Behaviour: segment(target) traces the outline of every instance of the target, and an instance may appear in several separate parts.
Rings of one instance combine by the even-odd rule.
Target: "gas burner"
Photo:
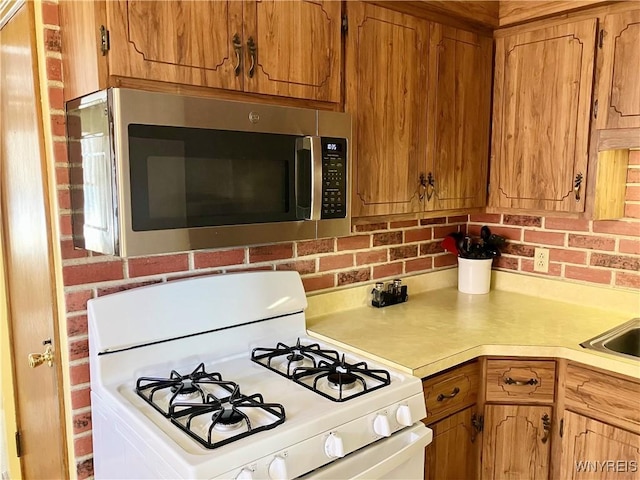
[[[235,385],[223,381],[219,372],[212,373],[206,372],[204,364],[200,363],[191,373],[183,375],[172,369],[168,378],[146,377],[140,377],[136,383],[136,393],[166,417],[170,416],[169,410],[172,405],[179,403],[202,404],[207,403],[207,395],[213,395],[215,400],[224,400],[234,391]]]
[[[235,430],[241,427],[245,421],[245,416],[232,408],[226,408],[215,413],[212,417],[212,421],[214,429],[221,432],[227,432]]]
[[[327,376],[328,384],[329,387],[335,390],[340,390],[347,391],[351,390],[355,388],[358,377],[352,374],[345,370],[344,372],[339,371],[340,367],[337,367],[335,372],[331,373]]]
[[[345,357],[343,354],[340,359],[330,363],[323,360],[319,362],[317,367],[300,367],[295,369],[292,377],[295,382],[333,401],[340,402],[354,398],[391,384],[390,372],[383,370],[369,369],[365,362],[350,364],[345,361]]]
[[[305,358],[302,354],[294,352],[286,356],[286,359],[289,364],[293,367],[302,366],[304,363],[304,358]]]
[[[182,430],[208,449],[217,448],[255,433],[274,428],[285,422],[285,410],[281,404],[271,403],[265,403],[261,394],[254,394],[249,396],[241,394],[236,384],[232,395],[222,402],[211,395],[207,396],[207,403],[199,405],[185,403],[172,405],[170,409],[170,420]]]
[[[255,348],[252,352],[251,357],[252,361],[260,364],[279,374],[291,379],[296,368],[303,367],[317,367],[319,361],[323,360],[332,362],[338,361],[339,357],[338,351],[321,349],[318,343],[306,345],[301,344],[299,337],[294,346],[289,346],[283,343],[278,342],[275,348]]]

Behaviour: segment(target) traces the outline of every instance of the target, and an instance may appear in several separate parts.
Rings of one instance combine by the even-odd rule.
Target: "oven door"
[[[398,432],[390,437],[372,444],[357,451],[324,467],[315,470],[300,478],[314,480],[357,479],[380,479],[415,480],[424,478],[425,447],[432,441],[433,432],[419,421],[411,427]]]

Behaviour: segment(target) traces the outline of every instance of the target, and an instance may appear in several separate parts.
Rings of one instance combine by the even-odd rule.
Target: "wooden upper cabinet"
[[[426,205],[429,210],[440,210],[462,208],[483,207],[486,203],[487,170],[489,155],[489,146],[492,58],[492,39],[473,33],[432,23],[430,37],[430,66],[429,135],[428,148],[429,169],[433,186],[429,185],[427,193],[429,200]]]
[[[233,40],[235,35],[240,40],[242,33],[242,3],[230,1],[208,2],[174,1],[152,2],[142,0],[136,1],[106,2],[111,48],[108,57],[109,75],[157,80],[176,83],[238,90],[242,89],[242,75],[236,75],[234,70],[239,61],[235,54]]]
[[[596,19],[591,19],[542,29],[508,35],[496,39],[493,131],[490,206],[499,207],[571,212],[584,212],[584,198],[587,164],[596,27]]]
[[[273,0],[251,1],[203,1],[177,0],[154,2],[143,0],[115,0],[103,2],[62,2],[60,6],[65,77],[65,99],[75,98],[109,86],[126,85],[135,87],[148,80],[183,86],[209,87],[335,103],[341,103],[342,30],[341,19],[342,3],[333,1],[279,1]],[[109,32],[109,51],[101,52],[99,32],[102,26]],[[164,88],[157,83],[152,87],[145,83],[145,88]]]
[[[346,97],[347,111],[352,114],[354,125],[352,152],[354,159],[352,217],[417,212],[424,208],[420,199],[420,175],[426,175],[426,97],[429,23],[417,18],[359,2],[347,2],[347,11],[349,21],[346,52],[347,88]]]
[[[264,0],[244,3],[244,21],[245,75],[245,91],[291,97],[308,98],[337,103],[341,101],[341,76],[342,52],[341,1],[291,1]],[[252,61],[255,67],[251,71]]]
[[[597,98],[598,102],[598,113],[596,124],[598,129],[621,128],[640,128],[640,10],[633,10],[628,12],[606,15],[601,25],[602,35],[600,46],[598,62],[599,70]]]

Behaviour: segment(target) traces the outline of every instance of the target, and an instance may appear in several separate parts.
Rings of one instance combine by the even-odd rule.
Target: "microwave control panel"
[[[323,137],[321,142],[322,150],[322,202],[321,219],[346,218],[347,190],[347,141],[343,138],[331,138]]]

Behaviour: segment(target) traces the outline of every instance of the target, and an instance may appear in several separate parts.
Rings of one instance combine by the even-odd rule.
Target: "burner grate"
[[[192,372],[186,375],[182,375],[172,369],[168,378],[156,377],[141,377],[137,379],[135,392],[140,396],[148,403],[165,416],[169,418],[169,406],[178,401],[184,396],[194,394],[199,398],[201,403],[205,401],[206,395],[201,385],[206,384],[220,384],[221,387],[226,389],[230,396],[233,391],[223,385],[221,374],[216,372],[212,373],[206,372],[204,363],[200,363]],[[163,403],[159,400],[158,396],[162,396],[167,397]]]
[[[350,364],[345,361],[345,357],[334,350],[323,349],[316,343],[305,345],[298,339],[294,346],[289,346],[279,342],[275,348],[256,348],[252,351],[251,360],[335,402],[342,402],[365,394],[391,384],[389,371],[377,369],[370,369],[365,362]],[[302,366],[294,364],[300,361],[300,357],[308,359],[310,366]],[[327,389],[319,385],[326,380]]]
[[[214,449],[258,432],[274,428],[284,422],[286,417],[284,407],[275,403],[265,403],[261,394],[243,395],[236,383],[223,380],[220,373],[207,373],[202,363],[190,373],[184,376],[172,370],[169,378],[141,377],[137,380],[135,390],[137,394],[180,429],[207,448]]]
[[[281,404],[273,403],[265,403],[262,394],[245,395],[240,393],[239,387],[235,384],[235,390],[229,398],[222,401],[210,395],[207,399],[207,403],[200,405],[178,403],[170,407],[170,416],[172,423],[208,449],[214,449],[259,432],[272,429],[285,422],[286,417],[284,408]],[[236,428],[235,423],[243,431],[235,433]]]
[[[339,361],[331,363],[322,360],[317,367],[299,367],[294,371],[293,380],[299,384],[335,402],[342,402],[366,394],[384,387],[391,383],[391,378],[388,371],[380,369],[370,369],[365,361],[352,364],[346,363],[344,354]],[[320,383],[326,378],[329,389],[336,391],[333,393],[320,387]]]

